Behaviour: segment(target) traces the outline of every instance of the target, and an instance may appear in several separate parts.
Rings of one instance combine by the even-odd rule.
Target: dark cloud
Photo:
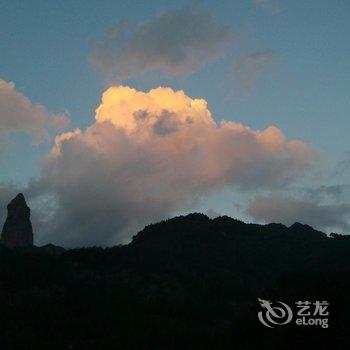
[[[253,0],[253,3],[256,8],[260,9],[266,13],[270,15],[274,15],[280,12],[281,12],[281,8],[280,1],[276,0]]]
[[[136,120],[143,120],[149,117],[149,112],[146,110],[139,110],[133,113],[133,114]]]
[[[220,57],[226,44],[233,38],[228,26],[220,22],[209,12],[199,7],[189,7],[163,12],[151,20],[137,24],[127,21],[122,21],[105,33],[104,37],[93,45],[93,50],[91,54],[91,59],[101,71],[105,77],[116,79],[120,81],[154,70],[158,71],[169,76],[190,74],[198,68]]]
[[[347,152],[343,158],[338,161],[333,170],[333,176],[338,177],[344,176],[348,177],[350,172],[350,152]]]
[[[278,193],[265,196],[258,196],[252,201],[251,201],[245,213],[256,220],[267,222],[276,222],[288,225],[292,224],[297,221],[310,225],[322,230],[331,229],[340,229],[345,232],[350,232],[350,203],[320,204],[319,202],[306,199],[298,199]]]
[[[262,74],[266,73],[275,59],[276,55],[272,50],[259,50],[241,56],[236,59],[233,64],[231,70],[231,78],[233,82],[234,86],[229,95],[233,95],[239,92],[247,93],[251,92],[253,86],[256,81]]]
[[[328,198],[333,199],[340,200],[344,198],[350,198],[349,196],[350,192],[350,185],[348,184],[339,184],[335,185],[324,185],[305,189],[305,196],[312,200],[319,201],[324,200]]]
[[[166,110],[163,110],[160,115],[157,121],[154,123],[153,128],[156,134],[161,135],[166,135],[175,132],[179,129],[180,124],[177,118],[176,119],[176,114],[170,112]]]
[[[19,188],[13,184],[9,183],[2,183],[4,184],[0,184],[0,231],[1,233],[2,226],[5,220],[7,213],[7,205],[10,201],[10,200],[14,198],[17,193],[19,192]]]

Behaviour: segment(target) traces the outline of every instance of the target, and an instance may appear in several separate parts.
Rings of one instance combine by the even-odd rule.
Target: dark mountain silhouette
[[[89,248],[60,251],[52,254],[49,249],[9,249],[2,246],[0,253],[0,342],[9,349],[125,349],[149,350],[186,349],[349,349],[348,329],[350,322],[349,294],[350,290],[350,237],[339,235],[328,236],[306,225],[296,223],[289,227],[279,224],[258,225],[245,223],[228,217],[209,218],[205,215],[197,213],[178,217],[147,226],[135,236],[130,244],[111,248]],[[300,300],[329,301],[329,327],[285,325],[270,329],[259,322],[257,314],[261,309],[258,299],[279,300],[291,305]]]
[[[7,209],[8,214],[1,234],[1,243],[6,246],[11,248],[18,247],[27,247],[33,245],[33,234],[32,225],[30,219],[30,208],[28,207],[24,197],[22,193],[20,193],[8,204]]]
[[[2,230],[0,243],[6,247],[11,248],[20,248],[23,250],[37,252],[44,252],[52,254],[60,254],[66,250],[62,247],[56,246],[52,244],[48,244],[41,247],[37,247],[33,245],[33,231],[30,216],[30,209],[26,203],[24,194],[20,193],[7,205],[7,217]]]

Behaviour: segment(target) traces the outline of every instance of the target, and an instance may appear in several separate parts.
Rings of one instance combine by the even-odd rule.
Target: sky
[[[347,1],[304,1],[260,0],[232,1],[78,1],[4,1],[0,5],[0,217],[6,216],[6,204],[16,192],[23,191],[30,204],[37,245],[50,242],[67,246],[110,245],[127,242],[144,225],[179,214],[200,211],[212,216],[227,215],[254,222],[281,222],[287,225],[299,221],[327,232],[350,233],[350,147],[349,134],[350,49],[348,40],[350,5]]]

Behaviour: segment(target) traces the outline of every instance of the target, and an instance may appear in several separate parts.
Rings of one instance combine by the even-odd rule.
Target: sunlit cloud
[[[217,189],[232,185],[243,192],[263,188],[279,188],[292,182],[305,172],[314,158],[314,151],[312,147],[297,140],[286,140],[281,131],[273,125],[261,131],[230,121],[215,122],[205,100],[191,98],[183,92],[161,87],[145,92],[122,86],[114,86],[104,92],[100,106],[96,109],[95,122],[85,130],[77,130],[59,135],[45,162],[41,178],[31,183],[27,191],[32,193],[32,199],[49,196],[55,200],[55,211],[45,228],[46,236],[42,236],[42,240],[71,246],[82,245],[108,245],[129,240],[131,233],[145,224],[168,217],[178,210],[190,210],[204,197]]]
[[[0,79],[0,143],[6,142],[11,133],[20,132],[24,132],[30,135],[34,138],[35,142],[39,142],[50,137],[50,131],[57,130],[68,125],[69,120],[67,114],[54,114],[47,111],[43,105],[31,102],[28,97],[16,90],[13,82],[7,82]]]

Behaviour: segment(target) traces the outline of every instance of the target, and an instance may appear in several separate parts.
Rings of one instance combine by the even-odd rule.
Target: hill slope
[[[247,224],[228,217],[220,217],[212,220],[202,214],[191,214],[148,226],[137,234],[129,245],[105,249],[99,248],[77,249],[52,253],[48,250],[12,250],[2,247],[0,251],[0,341],[6,349],[141,349],[257,349],[293,349],[301,344],[326,349],[346,349],[350,344],[346,335],[350,312],[347,299],[350,291],[350,237],[344,236],[330,237],[305,225],[297,223],[289,227],[278,224],[261,225]],[[283,301],[292,304],[299,300],[327,300],[330,304],[329,328],[286,326],[271,330],[259,323],[257,313],[259,309],[258,298]]]

